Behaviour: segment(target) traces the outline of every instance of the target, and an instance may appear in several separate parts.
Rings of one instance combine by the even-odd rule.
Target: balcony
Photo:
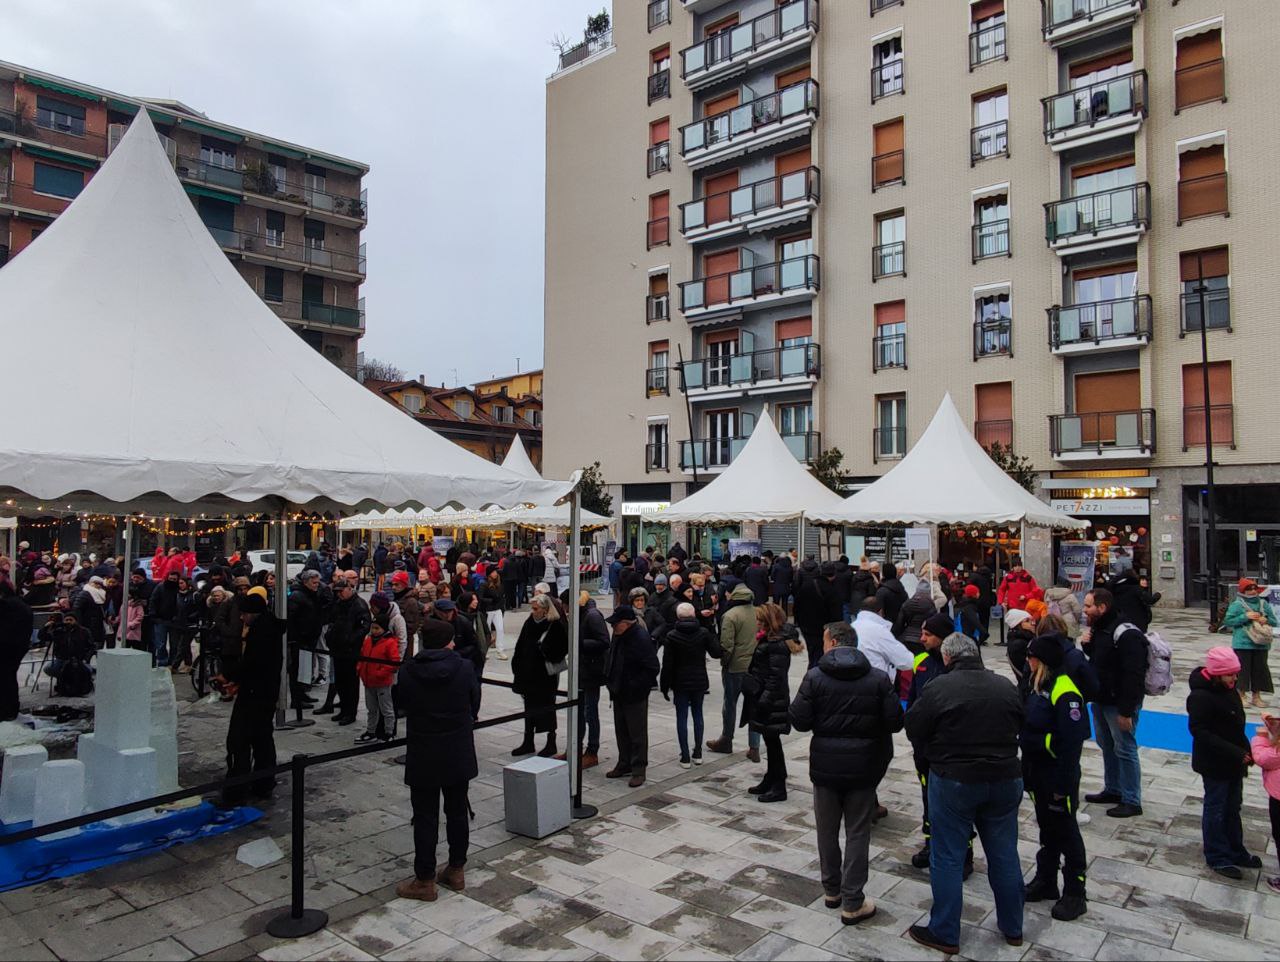
[[[1226,172],[1222,172],[1178,181],[1178,210],[1177,225],[1181,226],[1184,220],[1221,214],[1230,217],[1228,199],[1228,176]]]
[[[869,0],[870,14],[872,17],[878,12],[882,11],[890,7],[904,4],[904,0]]]
[[[1186,406],[1183,411],[1183,439],[1182,450],[1186,451],[1192,446],[1205,446],[1207,440],[1211,440],[1215,447],[1226,446],[1233,450],[1237,447],[1234,432],[1234,408],[1232,404],[1209,404],[1209,422],[1208,427],[1211,431],[1211,437],[1206,437],[1205,406]]]
[[[679,284],[681,308],[688,321],[695,322],[706,319],[717,319],[734,310],[786,304],[813,298],[820,288],[820,261],[816,255],[807,255],[783,261],[750,267]]]
[[[1007,448],[1012,447],[1013,427],[1013,420],[977,420],[974,425],[974,432],[975,438],[984,449],[990,449],[993,444],[999,444]]]
[[[692,13],[699,14],[705,13],[726,4],[729,0],[681,0],[684,9]]]
[[[651,249],[657,246],[669,245],[670,241],[670,217],[663,217],[647,221],[646,236],[647,249]]]
[[[905,263],[905,242],[897,242],[873,246],[872,251],[873,269],[872,274],[873,282],[884,277],[895,276],[906,276]]]
[[[808,135],[815,124],[818,115],[819,87],[814,80],[806,80],[712,117],[681,127],[681,153],[690,168],[697,169],[779,143]]]
[[[71,118],[65,122],[41,115],[39,111],[25,110],[20,114],[14,110],[0,109],[0,140],[17,137],[47,145],[54,148],[99,158],[107,156],[107,138],[104,134],[87,131],[82,120]]]
[[[359,253],[329,250],[312,244],[285,240],[276,233],[259,234],[210,226],[209,230],[219,245],[226,251],[239,254],[251,262],[294,269],[363,277],[366,271],[363,245]]]
[[[608,30],[600,34],[592,36],[585,36],[582,42],[566,49],[560,51],[558,71],[562,71],[581,63],[591,57],[613,47],[612,32]]]
[[[656,29],[671,22],[670,0],[649,0],[648,7],[648,31],[651,32]]]
[[[1011,332],[1011,318],[1001,317],[975,321],[973,327],[974,340],[973,349],[973,357],[975,361],[985,357],[1004,356],[1012,357]]]
[[[1054,153],[1136,133],[1141,127],[1147,112],[1146,87],[1147,75],[1145,69],[1042,99],[1045,139]]]
[[[668,443],[646,443],[645,448],[645,467],[646,473],[653,472],[663,472],[668,471],[669,447]]]
[[[670,320],[669,305],[669,293],[651,294],[646,297],[646,324]]]
[[[1010,222],[1007,218],[973,225],[971,229],[972,237],[972,261],[994,257],[1011,256],[1010,237]]]
[[[895,368],[907,369],[905,353],[905,333],[877,334],[872,337],[873,371]]]
[[[906,427],[875,427],[873,431],[873,462],[900,460],[906,453]]]
[[[971,168],[979,161],[991,159],[1000,156],[1010,156],[1008,140],[1008,120],[1000,120],[993,123],[971,128]]]
[[[1150,225],[1150,187],[1145,182],[1045,204],[1047,242],[1050,248],[1061,256],[1119,246],[1136,244]]]
[[[670,141],[664,141],[648,148],[647,157],[647,176],[651,177],[662,172],[667,172],[671,171],[670,148]]]
[[[692,400],[718,400],[805,388],[817,382],[821,371],[819,345],[809,344],[765,349],[725,356],[683,362],[680,366],[683,392]]]
[[[1149,295],[1137,295],[1127,298],[1100,301],[1067,306],[1055,306],[1048,309],[1050,345],[1054,354],[1063,354],[1129,349],[1148,345],[1152,336],[1152,302]]]
[[[762,65],[774,59],[809,46],[819,29],[817,0],[791,0],[763,15],[725,30],[681,51],[682,77],[690,90],[697,90]]]
[[[896,150],[873,156],[871,162],[872,193],[883,187],[898,185],[905,185],[905,150]]]
[[[195,157],[178,155],[176,171],[180,179],[220,189],[243,193],[245,175],[237,169],[203,161]]]
[[[1054,47],[1090,37],[1135,20],[1145,5],[1145,0],[1041,0],[1042,10],[1042,32],[1045,40]]]
[[[647,101],[650,105],[661,99],[670,98],[670,69],[664,69],[649,75],[647,79]]]
[[[820,197],[820,173],[818,167],[809,168],[755,182],[680,205],[682,235],[690,242],[716,240],[742,232],[755,233],[806,219],[818,205]]]
[[[746,445],[750,437],[741,436],[723,438],[699,439],[681,442],[680,467],[683,472],[692,473],[696,467],[698,472],[715,473],[727,467]],[[809,463],[816,459],[821,452],[821,435],[817,432],[781,434],[783,442],[797,460],[803,463]]]
[[[873,104],[882,98],[896,94],[903,94],[905,90],[904,82],[905,68],[905,60],[899,59],[875,65],[871,69],[871,100]]]
[[[645,379],[646,397],[664,396],[670,394],[670,368],[664,366],[660,367],[647,369]]]
[[[344,329],[364,331],[365,327],[365,315],[363,309],[342,307],[306,301],[288,301],[268,298],[264,295],[262,299],[276,314],[284,320]]]
[[[1059,461],[1080,461],[1151,458],[1156,448],[1155,409],[1147,409],[1077,414],[1050,415],[1050,442],[1052,456]]]
[[[1230,304],[1230,289],[1226,287],[1205,290],[1203,301],[1198,293],[1184,293],[1180,295],[1181,312],[1180,338],[1190,333],[1199,334],[1203,322],[1201,318],[1207,318],[1208,330],[1225,330],[1230,334],[1232,327]]]
[[[969,36],[969,67],[970,71],[983,64],[995,61],[1008,59],[1006,44],[1006,24],[1002,22],[971,32]]]
[[[193,156],[177,155],[175,169],[181,179],[213,188],[247,195],[259,206],[288,213],[300,214],[305,212],[321,220],[349,226],[353,220],[362,224],[367,220],[367,189],[357,196],[332,193],[320,187],[277,178],[266,165],[257,164],[241,169],[214,164]]]

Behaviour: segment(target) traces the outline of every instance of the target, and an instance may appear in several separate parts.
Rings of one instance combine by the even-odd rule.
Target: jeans
[[[742,691],[742,684],[747,672],[731,672],[722,669],[722,678],[724,694],[721,741],[729,748],[732,744],[734,731],[737,727],[737,703]],[[760,734],[749,729],[748,736],[749,749],[758,749],[760,742]]]
[[[648,695],[642,699],[630,702],[613,701],[614,722],[618,746],[618,769],[640,775],[645,774],[648,757]]]
[[[689,759],[690,755],[688,736],[688,719],[692,714],[693,728],[693,756],[701,757],[704,732],[704,723],[703,706],[704,694],[700,692],[694,693],[676,691],[672,695],[676,716],[676,724],[679,747],[682,761]]]
[[[415,854],[414,859],[414,871],[417,879],[424,881],[434,880],[436,876],[436,850],[439,838],[440,801],[443,794],[450,867],[461,867],[465,865],[469,844],[469,818],[467,796],[468,782],[449,785],[430,785],[411,788],[412,822]]]
[[[1136,735],[1141,703],[1133,714],[1134,732],[1123,732],[1118,725],[1119,712],[1115,706],[1106,706],[1094,703],[1093,707],[1095,736],[1103,755],[1104,767],[1104,791],[1120,795],[1122,803],[1141,806],[1141,772]]]
[[[1206,863],[1212,868],[1240,865],[1250,857],[1243,842],[1240,810],[1242,801],[1242,778],[1223,780],[1203,777],[1204,797],[1202,816],[1203,849]]]
[[[841,897],[843,910],[850,913],[859,909],[865,900],[863,890],[867,881],[871,819],[876,807],[876,789],[856,789],[841,791],[815,784],[813,788],[814,808],[822,887],[829,898]],[[842,855],[840,843],[840,829],[843,821],[845,836],[845,847]]]
[[[157,667],[165,667],[170,663],[168,646],[170,625],[159,621],[153,622],[152,646]]]
[[[962,873],[971,831],[976,828],[981,839],[988,866],[988,878],[995,899],[999,929],[1006,936],[1019,937],[1023,934],[1024,884],[1017,848],[1019,806],[1024,791],[1021,778],[990,782],[962,783],[930,772],[928,783],[931,830],[930,869],[933,904],[928,927],[935,937],[948,944],[958,945],[963,902]]]
[[[599,709],[601,686],[580,688],[581,705],[578,714],[578,731],[579,745],[586,754],[598,755],[600,742],[600,722]]]
[[[516,594],[517,606],[522,606],[527,603],[528,593],[528,585],[524,580],[516,583]]]
[[[1039,848],[1036,859],[1036,878],[1052,882],[1056,887],[1060,864],[1063,876],[1062,895],[1084,897],[1087,859],[1086,851],[1077,821],[1079,780],[1078,769],[1070,792],[1059,802],[1053,799],[1054,780],[1050,771],[1041,771],[1034,768],[1028,774],[1027,788],[1031,794],[1039,830]]]

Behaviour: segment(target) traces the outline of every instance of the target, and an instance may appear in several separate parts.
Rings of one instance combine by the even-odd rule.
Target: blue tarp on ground
[[[196,807],[165,813],[143,823],[117,827],[94,822],[73,836],[50,840],[36,839],[0,847],[0,892],[76,874],[162,850],[176,844],[199,841],[251,823],[263,816],[260,810],[250,807],[221,810],[206,801]],[[32,827],[30,822],[0,826],[0,835],[14,833]]]
[[[1140,712],[1137,730],[1137,740],[1140,747],[1160,749],[1191,754],[1192,742],[1186,714],[1144,710]],[[1258,726],[1249,722],[1246,726],[1246,736],[1251,740]]]

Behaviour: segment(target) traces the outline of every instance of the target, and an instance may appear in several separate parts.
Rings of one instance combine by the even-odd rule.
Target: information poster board
[[[1092,589],[1095,575],[1096,550],[1094,543],[1062,541],[1059,546],[1058,567],[1058,576],[1066,579],[1071,590],[1083,604],[1084,596]]]
[[[758,557],[763,553],[760,540],[729,539],[729,558],[725,560],[730,561],[744,555],[752,557]]]
[[[454,538],[450,536],[433,536],[432,540],[432,544],[435,554],[443,558],[454,545]]]

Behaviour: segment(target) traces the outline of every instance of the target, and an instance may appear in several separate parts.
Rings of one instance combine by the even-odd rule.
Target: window
[[[707,335],[704,342],[706,361],[704,365],[706,386],[721,386],[731,384],[733,358],[739,354],[739,334],[735,329]]]
[[[985,448],[990,448],[995,442],[1007,447],[1012,445],[1012,382],[998,382],[975,385],[975,418],[974,429],[976,440]]]
[[[663,171],[670,171],[670,117],[665,117],[650,124],[650,146],[648,151],[647,176],[651,176]]]
[[[648,206],[649,210],[647,226],[647,248],[669,244],[670,240],[669,193],[665,191],[650,196]]]
[[[649,343],[649,356],[647,390],[649,396],[669,393],[669,341],[663,340]]]
[[[85,109],[81,106],[41,95],[37,97],[36,114],[36,124],[40,127],[60,132],[81,136],[85,134]]]
[[[667,471],[669,442],[668,421],[664,419],[648,422],[647,431],[646,456],[646,471]]]
[[[1213,101],[1225,100],[1225,63],[1223,55],[1222,31],[1221,24],[1194,34],[1183,35],[1177,39],[1175,82],[1175,114],[1184,108]]]
[[[308,219],[304,219],[304,235],[307,247],[314,250],[325,250],[325,235],[326,231],[324,222]]]
[[[974,239],[973,260],[1010,255],[1010,219],[1008,195],[1003,193],[978,198],[974,203],[973,226]]]
[[[514,414],[513,408],[508,405],[495,404],[492,408],[492,415],[497,422],[501,424],[513,424]]]
[[[711,466],[727,466],[738,449],[733,443],[738,437],[739,413],[737,409],[708,411],[706,416],[707,436],[707,463]]]
[[[84,189],[84,172],[80,170],[60,167],[40,162],[34,162],[34,190],[38,193],[67,198],[75,198]]]
[[[282,212],[266,211],[266,231],[265,240],[267,247],[284,248],[285,216]]]
[[[1178,223],[1191,218],[1229,213],[1227,189],[1226,143],[1216,143],[1179,152],[1178,213]]]
[[[878,395],[876,401],[873,455],[875,460],[898,459],[906,454],[906,400],[904,395]]]
[[[873,192],[880,187],[895,184],[905,183],[904,119],[897,119],[873,126],[872,186]]]
[[[895,275],[905,275],[905,214],[900,211],[876,216],[875,233],[876,242],[873,248],[873,280],[883,277]]]
[[[651,32],[661,26],[670,23],[671,19],[670,10],[670,0],[649,0],[648,7],[648,30]]]
[[[474,405],[472,399],[464,397],[454,398],[450,403],[450,406],[456,415],[463,418],[471,418],[474,412]]]
[[[1078,166],[1072,169],[1071,180],[1072,196],[1077,197],[1116,190],[1136,184],[1136,169],[1133,154]],[[1108,214],[1110,207],[1108,198],[1097,198],[1099,209],[1106,202]]]
[[[423,403],[423,399],[421,395],[414,393],[406,393],[401,395],[401,405],[410,413],[416,415],[422,410]]]
[[[1235,446],[1231,361],[1219,361],[1208,364],[1208,421],[1206,425],[1206,410],[1204,376],[1205,368],[1199,363],[1183,365],[1183,394],[1184,416],[1183,448],[1207,444],[1206,426],[1211,432],[1211,443]]]
[[[669,301],[669,275],[665,272],[649,275],[649,290],[646,299],[646,322],[651,323],[670,319]]]
[[[974,300],[975,322],[974,358],[1003,355],[1011,355],[1011,293],[1007,288],[1002,290],[985,291],[977,293]]]
[[[972,101],[971,164],[1008,153],[1008,95],[1005,88],[976,95]]]
[[[284,271],[278,268],[266,267],[264,271],[263,298],[267,301],[277,303],[283,302],[284,296]]]
[[[230,170],[234,170],[236,166],[236,148],[233,144],[205,136],[201,141],[200,160],[203,165]]]
[[[812,404],[807,402],[803,403],[779,405],[777,422],[779,434],[785,436],[805,435],[811,431],[813,423]]]
[[[812,322],[810,316],[779,321],[776,327],[776,334],[777,344],[781,349],[801,347],[812,343]]]
[[[880,370],[890,368],[906,368],[905,351],[905,301],[899,300],[877,304],[874,307],[873,370]]]
[[[665,45],[651,52],[651,60],[650,73],[647,79],[647,88],[648,102],[652,105],[656,100],[670,97],[670,50],[669,45]]]
[[[1004,0],[976,0],[970,7],[971,22],[970,45],[970,69],[984,63],[1007,57]]]
[[[542,424],[542,412],[536,408],[529,411],[527,419],[532,426],[541,430]]]
[[[302,285],[302,299],[304,303],[319,304],[324,304],[324,279],[311,274],[304,274]]]
[[[287,159],[278,155],[268,154],[267,161],[267,168],[275,187],[274,192],[278,194],[285,193],[288,181],[287,170]]]
[[[325,168],[316,165],[306,164],[304,170],[304,186],[308,192],[326,193],[327,173]]]
[[[1231,329],[1229,277],[1229,252],[1227,246],[1187,252],[1180,254],[1182,321],[1182,333],[1200,330],[1204,318],[1209,329]]]
[[[899,34],[877,43],[873,48],[873,65],[871,73],[872,103],[883,97],[904,92],[904,62],[902,36]]]

